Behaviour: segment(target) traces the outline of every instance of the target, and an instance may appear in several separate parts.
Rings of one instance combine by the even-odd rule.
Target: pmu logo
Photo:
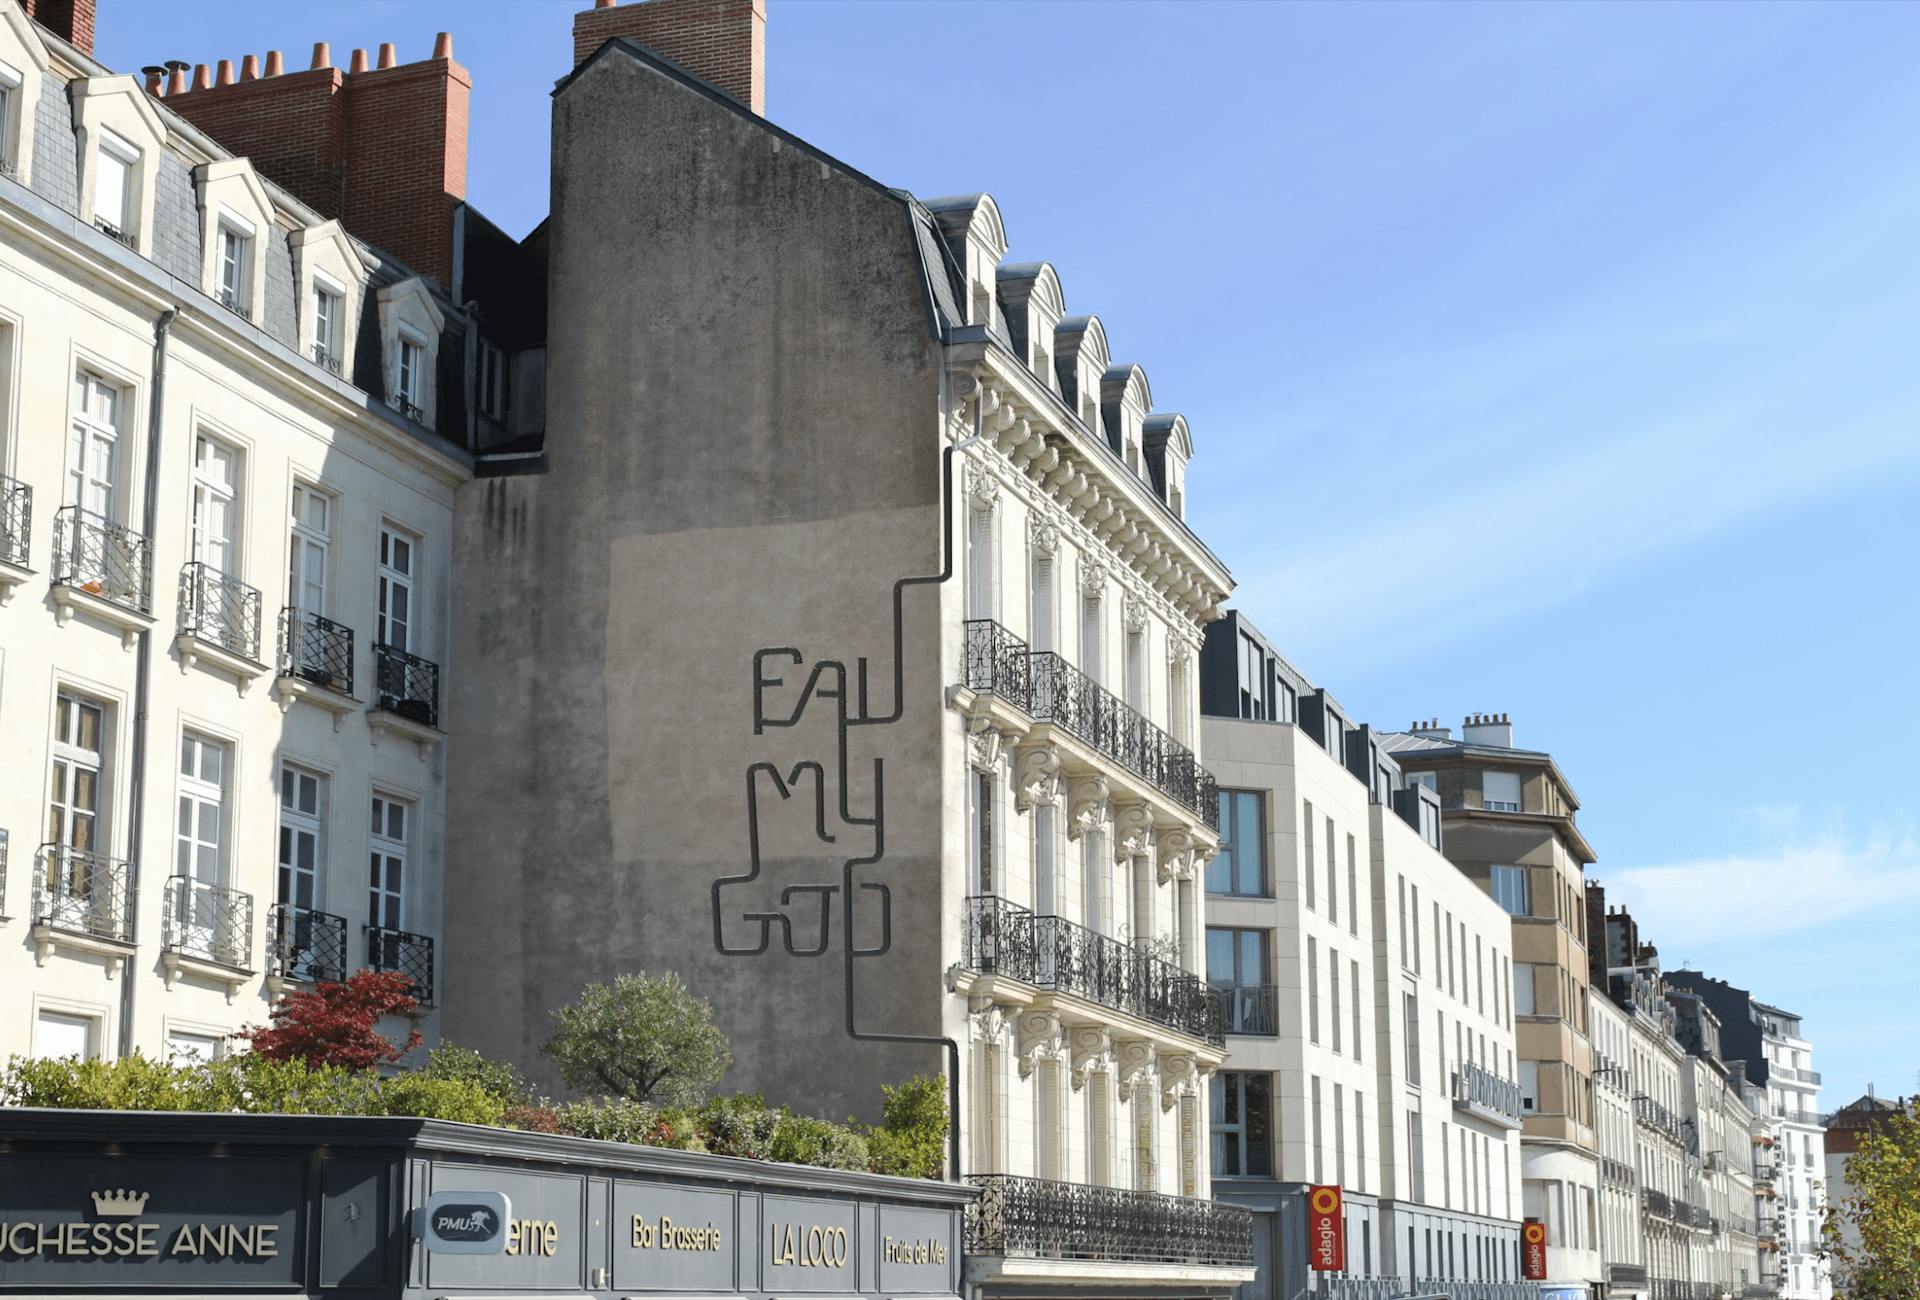
[[[449,1204],[437,1208],[433,1215],[433,1232],[441,1238],[450,1241],[488,1241],[498,1232],[499,1221],[491,1207],[477,1204]]]

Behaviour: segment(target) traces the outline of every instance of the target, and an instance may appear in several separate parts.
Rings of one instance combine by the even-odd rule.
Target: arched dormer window
[[[357,336],[366,267],[359,251],[338,220],[332,220],[294,231],[289,240],[298,295],[297,306],[302,354],[333,374],[352,379],[346,359]]]
[[[1005,326],[997,303],[997,269],[1009,246],[997,203],[986,193],[931,199],[924,204],[935,219],[950,252],[964,276],[967,324],[984,326],[991,332],[1004,333]]]
[[[1123,364],[1109,367],[1100,380],[1100,401],[1107,440],[1131,471],[1143,479],[1148,478],[1144,457],[1144,422],[1151,409],[1151,396],[1144,371],[1137,365]]]
[[[251,322],[264,322],[265,300],[265,248],[273,233],[273,209],[262,183],[247,158],[217,160],[195,169],[201,212],[203,263],[202,289],[225,307]]]
[[[74,79],[70,88],[80,161],[80,202],[83,218],[146,257],[152,257],[153,219],[159,160],[166,141],[165,127],[142,86],[130,75]]]
[[[1176,517],[1184,519],[1186,466],[1193,454],[1190,430],[1183,416],[1177,413],[1147,415],[1143,425],[1145,458],[1150,479],[1157,493]]]
[[[1041,383],[1058,392],[1060,383],[1055,366],[1055,332],[1064,314],[1064,301],[1058,277],[1049,263],[1010,264],[998,268],[999,297],[1005,313],[1011,346]]]
[[[1098,317],[1089,315],[1064,318],[1055,331],[1056,369],[1061,381],[1062,395],[1082,423],[1097,437],[1104,438],[1100,397],[1100,378],[1109,365],[1109,352],[1104,328]]]
[[[30,182],[35,122],[43,78],[48,74],[48,52],[33,23],[17,4],[0,6],[0,172],[24,185]]]

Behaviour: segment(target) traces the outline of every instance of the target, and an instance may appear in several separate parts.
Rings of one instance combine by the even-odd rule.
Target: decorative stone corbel
[[[1195,1057],[1191,1053],[1162,1054],[1158,1059],[1161,1095],[1160,1099],[1162,1111],[1172,1110],[1182,1094],[1191,1095],[1198,1092],[1198,1074]]]
[[[969,458],[965,466],[965,493],[975,508],[991,511],[997,508],[1000,490],[999,480],[984,466]]]
[[[1146,602],[1130,592],[1123,601],[1123,625],[1129,633],[1141,633],[1145,631],[1149,621]]]
[[[1115,1055],[1117,1063],[1118,1097],[1122,1103],[1131,1102],[1136,1086],[1152,1087],[1156,1071],[1156,1054],[1153,1045],[1149,1040],[1115,1040]]]
[[[1061,783],[1061,762],[1059,751],[1054,746],[1039,744],[1022,747],[1017,751],[1015,760],[1016,770],[1015,805],[1023,813],[1036,805],[1052,806],[1058,802]]]
[[[1072,1030],[1071,1037],[1069,1068],[1071,1086],[1077,1090],[1084,1087],[1090,1074],[1102,1072],[1110,1066],[1113,1060],[1113,1041],[1106,1029],[1096,1026],[1080,1026]]]
[[[1035,554],[1053,556],[1059,553],[1060,533],[1056,524],[1036,508],[1028,517],[1029,539],[1031,548]]]
[[[981,1043],[996,1043],[1001,1041],[1010,1017],[1009,1008],[997,1003],[988,1004],[972,1009],[969,1019],[971,1041]]]
[[[987,775],[996,775],[1001,769],[1005,747],[1005,736],[988,719],[976,718],[968,722],[968,763],[974,771]]]
[[[1114,806],[1115,831],[1113,848],[1116,863],[1126,863],[1135,857],[1150,853],[1154,846],[1154,818],[1152,810],[1146,803],[1120,803]]]
[[[1021,1078],[1031,1077],[1040,1059],[1058,1059],[1062,1049],[1062,1026],[1059,1017],[1052,1012],[1028,1011],[1021,1016],[1017,1029],[1018,1070]]]
[[[1079,563],[1078,579],[1080,592],[1083,598],[1091,599],[1099,596],[1104,592],[1108,577],[1107,569],[1097,562],[1083,556]]]
[[[1073,781],[1069,790],[1068,833],[1070,839],[1077,839],[1087,832],[1100,830],[1108,824],[1110,790],[1104,778],[1097,775],[1088,775]]]
[[[1159,828],[1155,840],[1157,879],[1163,885],[1173,880],[1192,878],[1192,856],[1196,849],[1196,843],[1188,827],[1183,824],[1172,824]]]

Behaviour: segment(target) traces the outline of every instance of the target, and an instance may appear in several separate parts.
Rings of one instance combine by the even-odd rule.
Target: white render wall
[[[132,1045],[149,1056],[165,1056],[170,1034],[217,1038],[267,1018],[263,935],[275,892],[279,765],[287,759],[324,774],[330,783],[317,907],[348,919],[348,970],[364,965],[370,794],[375,790],[413,803],[404,927],[437,937],[441,900],[444,748],[373,736],[363,712],[371,687],[378,529],[387,519],[421,538],[415,593],[421,653],[451,671],[446,638],[452,495],[465,470],[283,362],[263,356],[233,320],[185,309],[173,326],[166,381],[156,518],[142,518],[155,317],[169,302],[13,207],[0,203],[6,234],[0,243],[0,471],[33,488],[30,571],[0,608],[0,825],[9,831],[10,857],[0,909],[0,1056],[51,1049],[35,1040],[42,1013],[85,1019],[89,1052],[114,1055],[121,1037],[121,978],[134,981]],[[120,977],[109,976],[110,959],[60,944],[38,961],[29,933],[36,850],[47,828],[54,695],[65,688],[107,706],[101,849],[112,858],[128,855],[131,769],[144,758],[147,777],[133,955]],[[84,365],[120,388],[118,518],[152,537],[152,693],[145,755],[132,754],[137,653],[123,644],[122,629],[83,609],[62,627],[49,594],[55,512],[65,503],[75,371]],[[222,835],[225,885],[252,894],[251,969],[230,998],[219,982],[186,973],[169,989],[160,964],[163,884],[174,871],[180,737],[189,729],[227,746]],[[242,694],[235,677],[203,658],[186,669],[175,646],[177,581],[190,552],[190,465],[196,433],[206,431],[240,451],[235,575],[262,591],[260,658],[270,666]],[[336,494],[327,613],[354,628],[358,706],[342,719],[303,701],[283,713],[271,687],[276,619],[287,598],[290,493],[300,479]]]

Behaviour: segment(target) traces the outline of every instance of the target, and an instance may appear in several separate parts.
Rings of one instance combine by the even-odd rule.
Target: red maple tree
[[[271,1011],[271,1024],[243,1029],[235,1036],[249,1041],[255,1054],[275,1062],[299,1060],[314,1068],[331,1065],[355,1072],[397,1060],[420,1045],[422,1038],[417,1028],[412,1030],[404,1044],[397,1044],[376,1030],[381,1016],[411,1012],[417,1004],[410,977],[402,973],[361,970],[341,983],[321,982],[310,991],[289,992]]]

